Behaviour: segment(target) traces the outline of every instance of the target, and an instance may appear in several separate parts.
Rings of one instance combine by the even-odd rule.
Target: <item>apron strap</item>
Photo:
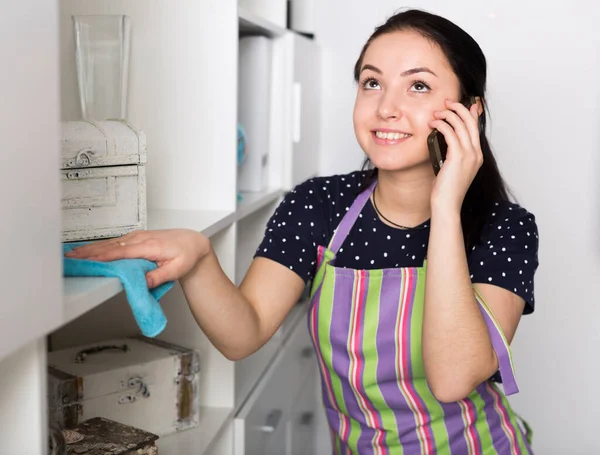
[[[502,382],[505,395],[510,395],[520,392],[516,382],[514,366],[509,345],[505,337],[499,324],[495,319],[492,312],[487,305],[485,301],[477,289],[473,288],[482,314],[484,318],[489,333],[493,348],[497,356],[499,364],[499,370],[502,378]]]
[[[349,209],[344,216],[336,229],[335,229],[328,247],[334,254],[337,254],[340,248],[356,221],[359,215],[372,193],[377,181],[374,181],[371,185],[358,195]]]

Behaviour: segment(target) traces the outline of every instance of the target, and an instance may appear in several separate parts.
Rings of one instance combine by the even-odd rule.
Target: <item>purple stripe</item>
[[[395,361],[399,356],[395,341],[396,323],[401,307],[400,294],[402,287],[402,276],[398,274],[383,274],[380,298],[380,316],[376,339],[377,351],[380,361],[377,366],[377,379],[380,390],[388,407],[393,410],[396,418],[398,435],[402,446],[406,453],[412,453],[416,450],[420,451],[420,443],[415,430],[416,419],[399,387]]]
[[[487,383],[485,382],[476,388],[482,398],[485,404],[485,410],[486,418],[494,448],[498,454],[510,453],[511,442],[508,436],[502,427],[502,417],[495,408],[494,403],[494,398],[487,388]],[[499,406],[503,407],[500,401]]]
[[[347,412],[353,419],[359,423],[362,430],[366,425],[366,420],[349,382],[350,366],[350,356],[348,350],[348,341],[350,333],[350,318],[354,277],[354,271],[339,269],[336,272],[334,291],[334,303],[330,331],[330,342],[333,350],[332,363],[332,368],[338,377],[341,384],[343,397]]]
[[[330,250],[337,254],[338,250],[350,231],[359,215],[373,191],[376,184],[375,180],[369,187],[359,194],[341,221],[333,235],[330,245]]]
[[[467,442],[465,438],[465,426],[462,417],[462,409],[458,403],[440,403],[444,411],[444,420],[449,439],[450,453],[453,455],[458,455],[469,454],[468,449]]]

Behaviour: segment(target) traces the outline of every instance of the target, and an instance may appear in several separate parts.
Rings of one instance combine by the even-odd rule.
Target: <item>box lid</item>
[[[66,169],[134,164],[146,164],[146,138],[144,133],[123,120],[89,121],[76,121],[62,122],[61,141],[61,169]]]
[[[154,446],[158,436],[154,434],[104,418],[93,418],[82,423],[70,433],[81,435],[74,442],[66,444],[67,454],[104,455],[108,453],[112,455],[124,455],[136,453],[152,453],[142,450]]]
[[[83,378],[97,374],[141,364],[146,364],[174,357],[172,353],[163,347],[134,338],[125,338],[74,347],[48,353],[48,365],[68,374]]]

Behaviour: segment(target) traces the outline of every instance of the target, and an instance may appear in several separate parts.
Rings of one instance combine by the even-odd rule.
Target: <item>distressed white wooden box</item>
[[[146,192],[145,164],[146,160],[146,143],[145,134],[124,121],[114,120],[105,121],[74,121],[62,123],[61,153],[62,201],[62,241],[89,240],[119,236],[134,230],[147,228]]]
[[[96,417],[103,417],[162,436],[197,426],[199,421],[198,389],[199,385],[199,360],[197,352],[157,340],[140,337],[119,339],[56,351],[48,353],[48,398],[50,423],[60,428],[74,428],[83,421]]]

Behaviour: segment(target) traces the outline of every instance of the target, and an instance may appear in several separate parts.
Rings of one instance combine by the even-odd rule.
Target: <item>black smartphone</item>
[[[428,137],[428,146],[431,163],[435,174],[437,176],[446,158],[447,150],[447,144],[443,135],[443,134],[434,128]],[[477,102],[477,97],[470,96],[463,99],[461,103],[468,109]]]

